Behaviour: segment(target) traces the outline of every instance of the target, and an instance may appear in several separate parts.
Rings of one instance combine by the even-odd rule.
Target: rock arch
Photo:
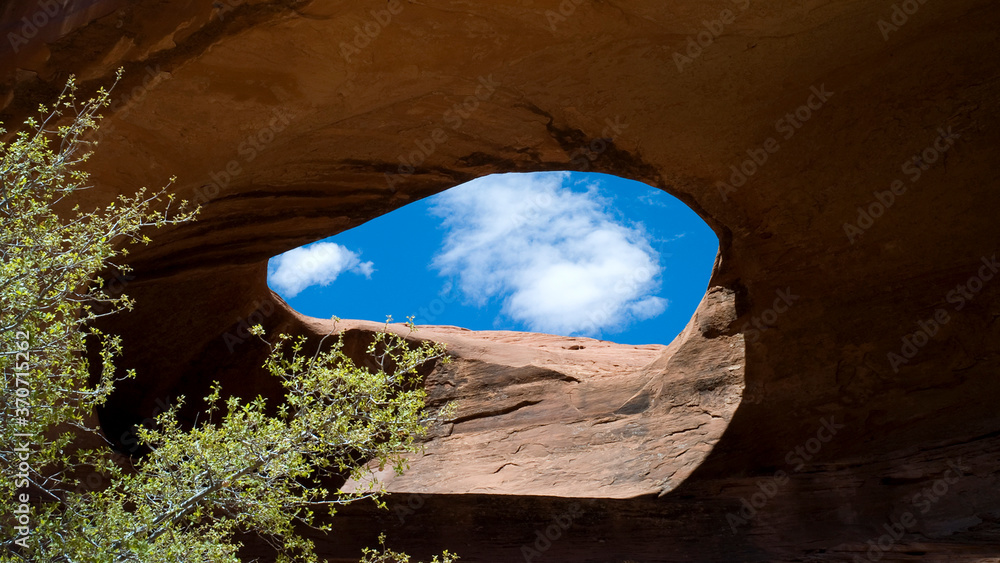
[[[562,15],[558,4],[390,2],[384,11],[346,2],[282,2],[155,5],[103,2],[64,18],[58,36],[23,45],[5,68],[5,123],[24,117],[72,71],[96,87],[123,63],[129,76],[91,169],[101,188],[87,197],[94,202],[178,175],[177,193],[206,203],[200,222],[157,234],[155,243],[134,256],[137,278],[127,285],[141,307],[113,325],[126,334],[127,360],[154,374],[136,392],[136,416],[177,387],[194,389],[208,372],[240,381],[260,359],[240,344],[232,354],[221,337],[262,306],[273,305],[272,329],[319,330],[289,312],[266,291],[263,269],[267,257],[358,224],[414,199],[491,172],[589,169],[647,182],[681,198],[706,219],[720,237],[720,255],[706,300],[668,361],[688,375],[682,390],[657,380],[620,401],[621,416],[653,419],[663,434],[672,409],[642,397],[699,397],[710,389],[745,398],[734,411],[705,409],[707,420],[729,420],[682,482],[632,498],[603,499],[536,496],[532,489],[462,494],[429,491],[419,511],[401,520],[360,507],[343,511],[338,539],[319,543],[331,558],[349,558],[361,542],[372,543],[371,521],[381,519],[401,546],[417,554],[449,546],[472,560],[514,559],[554,517],[576,506],[584,514],[544,553],[547,560],[788,560],[805,556],[834,559],[860,554],[907,510],[917,516],[894,549],[971,560],[996,556],[998,343],[997,286],[984,279],[976,293],[949,293],[994,264],[997,138],[995,41],[1000,10],[982,0],[924,4],[892,30],[893,7],[841,2],[716,3],[584,2]],[[961,478],[924,514],[911,501],[952,466],[963,466]],[[934,332],[903,364],[891,365],[886,354],[903,352],[908,334]],[[956,142],[937,162],[916,161],[942,134]],[[940,308],[950,315],[935,331],[924,328]],[[693,55],[686,50],[706,29],[713,36]],[[501,354],[503,347],[462,341],[487,354]],[[9,8],[2,14],[8,28],[24,14]],[[795,295],[794,304],[778,313],[781,295]]]

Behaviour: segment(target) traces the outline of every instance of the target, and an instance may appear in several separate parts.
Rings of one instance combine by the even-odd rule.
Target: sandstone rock
[[[706,298],[686,331],[667,347],[633,347],[539,335],[483,333],[429,326],[419,335],[447,340],[460,361],[430,376],[431,396],[459,400],[459,419],[435,436],[407,474],[390,482],[395,512],[353,505],[336,517],[337,534],[316,541],[329,560],[351,560],[386,527],[393,546],[420,555],[448,547],[471,561],[521,561],[525,545],[542,561],[715,561],[890,560],[985,561],[1000,558],[1000,495],[997,491],[1000,287],[988,265],[997,251],[995,163],[1000,142],[995,56],[1000,9],[986,0],[889,4],[834,2],[537,2],[352,4],[344,2],[128,2],[115,0],[60,17],[53,30],[4,59],[3,122],[19,122],[75,72],[90,87],[106,84],[117,65],[128,69],[91,168],[99,188],[86,194],[87,205],[178,175],[175,192],[205,204],[200,222],[163,232],[133,256],[136,277],[126,289],[140,304],[105,327],[124,333],[127,365],[141,367],[141,379],[124,387],[101,417],[113,438],[178,393],[199,397],[213,378],[247,394],[281,392],[256,369],[264,352],[239,334],[254,312],[270,330],[316,335],[328,325],[290,312],[265,286],[267,258],[347,229],[410,202],[490,172],[575,169],[609,173],[646,182],[679,197],[704,217],[720,237],[720,253]],[[577,515],[548,547],[538,537],[564,513]],[[882,539],[906,512],[914,517],[904,535]],[[24,10],[4,8],[5,29],[15,29]],[[941,309],[949,322],[928,325]],[[372,325],[350,324],[361,337]]]

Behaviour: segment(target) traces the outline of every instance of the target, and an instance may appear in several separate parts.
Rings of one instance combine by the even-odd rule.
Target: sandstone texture
[[[1000,159],[1000,6],[986,0],[880,2],[711,0],[609,2],[593,0],[396,1],[75,1],[7,3],[0,11],[6,40],[0,70],[0,119],[10,128],[57,94],[70,72],[89,90],[109,83],[117,67],[126,69],[89,168],[98,187],[84,195],[88,206],[178,177],[171,190],[204,206],[199,222],[153,233],[154,243],[132,253],[134,276],[118,282],[139,304],[103,327],[124,334],[125,364],[141,376],[121,388],[100,418],[112,440],[177,396],[201,397],[216,378],[232,393],[278,397],[281,390],[258,369],[266,351],[244,333],[248,321],[279,331],[318,336],[332,329],[330,322],[300,316],[266,288],[266,262],[272,255],[324,238],[467,180],[497,172],[588,169],[643,181],[683,200],[716,231],[721,248],[706,295],[688,327],[673,343],[627,346],[580,338],[424,326],[414,337],[445,341],[457,359],[426,377],[432,401],[457,403],[456,417],[437,428],[406,474],[389,478],[389,511],[353,504],[335,517],[336,534],[315,539],[329,561],[351,561],[385,529],[391,546],[421,556],[451,548],[468,561],[1000,561],[1000,294],[997,163]],[[377,324],[346,320],[338,327],[360,346]],[[264,547],[248,541],[248,555],[273,559]]]

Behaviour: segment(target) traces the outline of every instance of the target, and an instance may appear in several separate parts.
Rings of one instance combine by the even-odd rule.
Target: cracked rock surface
[[[140,379],[122,386],[101,417],[112,440],[176,395],[203,396],[214,378],[236,393],[277,397],[281,390],[258,370],[265,352],[244,334],[248,318],[273,331],[319,336],[329,324],[291,312],[265,285],[267,258],[333,234],[470,179],[496,172],[566,170],[604,172],[645,182],[681,198],[720,236],[720,252],[706,296],[685,332],[673,342],[638,347],[552,336],[425,327],[417,336],[444,340],[459,359],[427,377],[432,398],[458,402],[456,419],[438,428],[408,472],[390,480],[390,510],[355,504],[337,513],[334,535],[315,540],[330,561],[349,561],[386,529],[391,546],[420,557],[449,548],[468,561],[519,561],[554,519],[570,513],[573,522],[535,561],[864,561],[871,546],[906,512],[914,522],[878,556],[884,561],[997,561],[1000,547],[1000,285],[997,280],[1000,138],[999,6],[987,0],[927,1],[899,16],[891,2],[698,0],[425,2],[73,0],[31,40],[0,57],[0,119],[10,128],[56,95],[70,72],[86,89],[109,84],[117,66],[127,68],[89,167],[98,188],[84,193],[84,208],[178,175],[170,190],[204,205],[198,222],[154,233],[154,242],[131,255],[136,276],[124,285],[138,306],[102,328],[124,334],[124,366],[139,368]],[[38,5],[21,1],[0,8],[5,33],[15,33]],[[359,321],[344,324],[360,342],[374,325]],[[247,556],[274,559],[266,547],[247,541]]]

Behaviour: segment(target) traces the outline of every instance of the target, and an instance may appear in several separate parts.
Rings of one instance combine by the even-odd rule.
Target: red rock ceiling
[[[330,560],[350,560],[385,527],[394,545],[419,555],[449,547],[469,561],[521,561],[527,545],[538,561],[840,561],[860,557],[909,512],[904,535],[885,541],[884,560],[995,561],[1000,557],[998,369],[1000,290],[988,265],[998,250],[998,7],[983,0],[904,2],[895,16],[892,2],[602,1],[270,2],[72,1],[29,41],[3,56],[2,120],[17,123],[75,72],[89,88],[106,84],[120,64],[128,69],[91,168],[99,188],[86,196],[89,204],[176,176],[175,192],[205,203],[199,222],[161,233],[133,258],[137,276],[127,286],[140,305],[108,326],[125,334],[126,362],[142,368],[140,381],[123,389],[104,418],[112,435],[181,391],[193,396],[215,377],[246,393],[277,391],[256,369],[264,352],[248,341],[233,347],[224,338],[255,310],[266,309],[267,328],[314,335],[324,324],[288,311],[265,286],[268,257],[330,235],[469,179],[495,172],[584,169],[645,181],[683,199],[715,229],[722,246],[707,296],[685,333],[668,347],[635,347],[544,336],[429,328],[420,335],[447,341],[460,360],[428,379],[433,397],[459,400],[459,420],[436,435],[408,474],[389,483],[395,492],[389,513],[354,505],[337,517],[337,535],[317,541]],[[24,1],[0,11],[8,35],[43,8]],[[536,533],[566,514],[572,523],[545,550]]]

